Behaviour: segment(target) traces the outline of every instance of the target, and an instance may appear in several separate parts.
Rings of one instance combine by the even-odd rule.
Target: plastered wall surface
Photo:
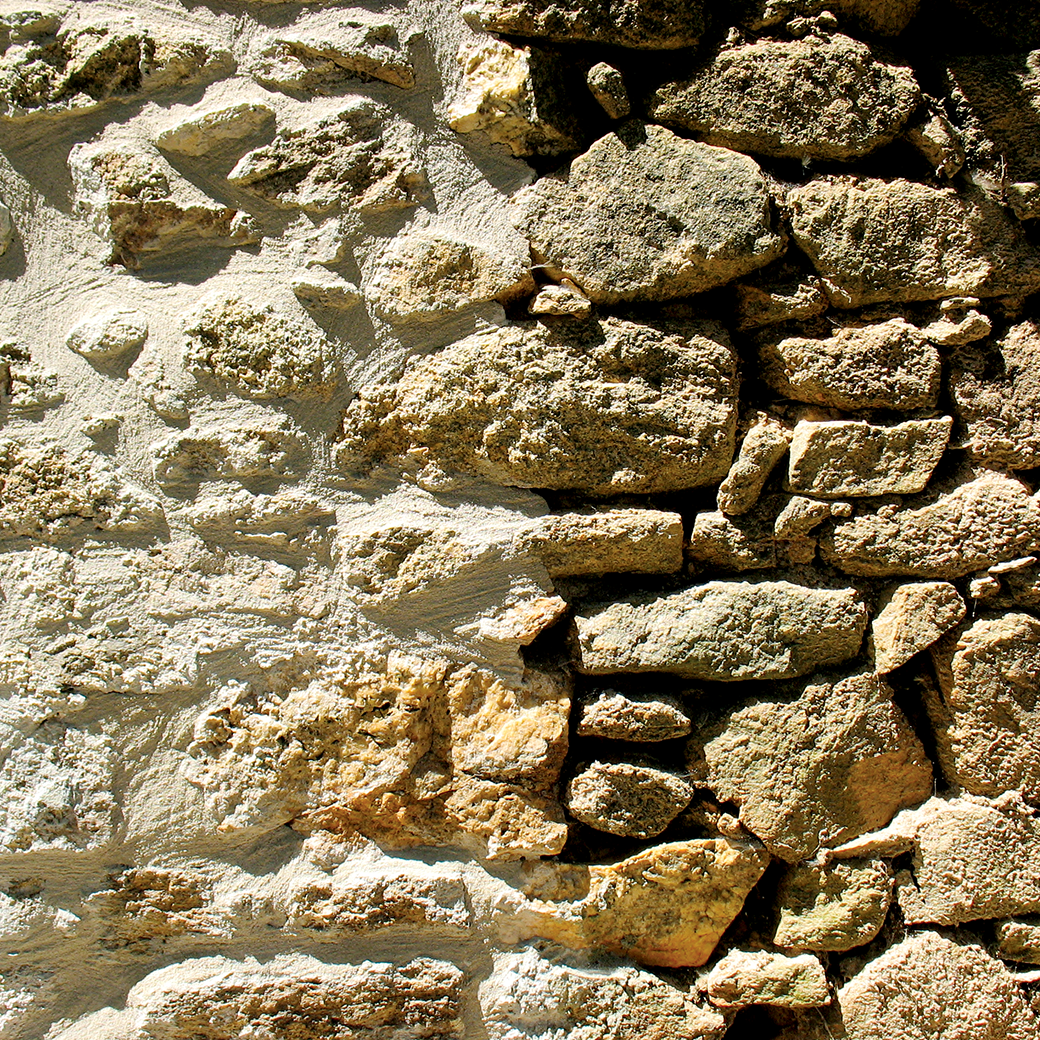
[[[199,3],[86,0],[45,6],[0,5],[0,1037],[16,1040],[419,1040],[742,1040],[1010,1040],[1040,1036],[1040,686],[1040,238],[1040,17],[999,2],[752,0],[742,3],[544,0]]]

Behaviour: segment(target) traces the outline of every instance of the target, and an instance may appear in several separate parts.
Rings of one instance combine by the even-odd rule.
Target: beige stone
[[[659,836],[692,800],[694,789],[678,775],[648,766],[628,763],[607,763],[595,761],[581,769],[567,784],[564,803],[570,814],[580,822],[600,831],[615,835],[645,839]]]
[[[616,691],[604,691],[591,700],[581,704],[576,729],[577,736],[640,742],[655,742],[683,737],[690,733],[691,721],[678,699],[663,694],[647,696],[629,696]]]
[[[183,514],[189,525],[205,540],[299,552],[306,552],[328,542],[330,525],[335,521],[335,509],[320,500],[295,489],[286,490],[270,495],[254,495],[243,488],[222,496],[211,494],[198,498]]]
[[[103,362],[114,360],[143,345],[148,335],[148,323],[144,315],[137,311],[114,309],[94,315],[79,323],[70,330],[66,338],[66,346],[90,360]]]
[[[622,72],[605,62],[600,62],[590,68],[586,76],[586,81],[591,93],[599,103],[610,119],[624,119],[630,114],[631,104]]]
[[[830,304],[819,279],[806,273],[795,265],[781,260],[733,286],[733,293],[737,328],[741,331],[749,331],[789,321],[803,321],[817,316],[828,310]]]
[[[743,439],[737,457],[719,488],[718,497],[719,508],[724,514],[737,515],[745,513],[756,503],[763,488],[774,467],[787,452],[791,439],[791,431],[784,423],[766,413],[757,412]]]
[[[695,572],[706,571],[740,572],[777,567],[777,546],[771,525],[756,513],[733,517],[718,511],[696,514],[685,553]]]
[[[712,1005],[723,1008],[739,1008],[754,1005],[766,1005],[790,1008],[811,1008],[826,1005],[831,1000],[827,978],[820,960],[811,954],[791,956],[763,951],[730,950],[699,981]]]
[[[275,117],[272,109],[263,103],[252,101],[243,101],[231,105],[209,108],[190,115],[159,133],[155,140],[158,147],[164,151],[195,157],[205,156],[231,148],[273,126]]]
[[[293,293],[305,307],[319,309],[348,310],[360,304],[363,298],[362,290],[355,284],[329,271],[319,268],[313,268],[298,276],[290,283]]]
[[[1013,919],[999,922],[996,929],[996,935],[999,956],[1005,960],[1029,964],[1040,964],[1040,923],[1035,919]]]
[[[964,618],[966,607],[956,588],[945,582],[920,582],[899,585],[885,593],[881,600],[871,628],[875,659],[874,667],[878,674],[885,674],[899,668],[915,655],[933,644],[945,633]]]
[[[528,304],[528,313],[534,316],[546,315],[570,317],[584,320],[592,315],[592,303],[568,278],[559,284],[550,284],[539,287],[537,291]]]
[[[853,26],[868,33],[886,36],[896,36],[904,30],[918,11],[920,0],[755,0],[743,22],[748,28],[755,30],[770,28],[786,21],[809,18],[826,10],[834,12],[844,22],[847,18]]]

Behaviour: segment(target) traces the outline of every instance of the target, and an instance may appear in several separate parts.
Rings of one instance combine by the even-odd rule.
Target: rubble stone
[[[919,582],[903,584],[892,589],[883,596],[871,627],[875,658],[875,669],[878,674],[886,674],[900,667],[916,654],[932,645],[964,617],[966,608],[956,588],[947,582]]]
[[[546,315],[571,317],[584,320],[592,315],[592,302],[567,278],[560,283],[541,286],[529,302],[528,313],[534,316]]]
[[[275,116],[271,108],[259,102],[246,101],[222,107],[207,109],[191,115],[160,133],[156,138],[156,145],[164,151],[192,157],[204,156],[231,147],[259,133],[273,125]]]
[[[996,934],[999,955],[1005,960],[1030,964],[1040,964],[1040,924],[1035,920],[1010,919],[997,924]]]
[[[791,437],[791,431],[780,421],[765,413],[757,413],[741,444],[737,457],[719,488],[718,497],[719,510],[728,515],[737,515],[745,513],[756,503],[767,479],[775,466],[787,451]]]
[[[593,95],[610,118],[616,120],[625,118],[630,114],[631,108],[629,96],[622,74],[616,69],[605,62],[600,62],[590,68],[587,74],[587,83]]]
[[[777,566],[777,546],[771,525],[754,514],[732,517],[720,511],[697,513],[686,549],[686,558],[700,569],[713,568],[733,572],[773,568]]]
[[[148,322],[139,311],[115,309],[98,314],[84,320],[71,329],[66,339],[66,344],[70,349],[92,361],[108,361],[118,358],[143,345],[148,335]]]
[[[626,763],[610,764],[596,761],[578,772],[567,785],[565,804],[572,816],[597,830],[616,835],[646,839],[659,836],[693,798],[694,789],[677,775],[647,766],[634,765]]]
[[[758,1005],[793,1008],[819,1007],[828,1004],[831,998],[825,972],[818,958],[809,953],[793,956],[762,951],[731,950],[699,982],[715,1007],[736,1008]]]
[[[636,742],[655,742],[683,737],[690,733],[691,721],[677,699],[664,695],[633,697],[614,691],[604,691],[595,698],[581,705],[576,732],[579,737],[589,737]]]
[[[781,260],[745,281],[734,284],[733,291],[737,328],[741,331],[749,331],[789,321],[803,321],[825,313],[830,305],[820,280]]]

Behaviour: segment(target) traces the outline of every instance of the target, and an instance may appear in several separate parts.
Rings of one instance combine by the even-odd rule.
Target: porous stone
[[[614,303],[631,300],[663,300],[716,288],[772,261],[783,251],[783,239],[773,230],[765,181],[755,161],[729,150],[682,139],[662,127],[632,123],[598,140],[561,175],[546,176],[514,196],[514,223],[530,240],[535,257],[554,279],[571,278],[594,303]]]
[[[722,328],[711,323],[640,324],[609,317],[598,323],[555,325],[511,325],[470,336],[429,357],[414,359],[397,382],[363,385],[345,412],[339,466],[363,470],[382,460],[417,469],[422,482],[441,485],[452,474],[474,475],[504,485],[579,490],[591,496],[671,490],[700,486],[721,479],[730,463],[735,432],[736,357]]]
[[[930,107],[912,120],[906,129],[905,138],[932,166],[937,176],[952,178],[962,169],[967,158],[961,137],[956,128],[939,107]]]
[[[32,352],[11,341],[0,343],[0,408],[15,414],[36,412],[65,402],[66,396],[57,372],[39,365],[33,361]]]
[[[302,552],[328,540],[329,526],[335,519],[335,510],[329,505],[296,489],[281,491],[273,495],[255,495],[244,489],[225,495],[210,495],[198,498],[183,514],[187,522],[200,536],[209,541],[224,541],[240,545],[251,545]]]
[[[1030,964],[1040,964],[1040,923],[1035,919],[1011,919],[1011,920],[999,922],[996,929],[996,935],[999,956],[1005,960]]]
[[[918,582],[899,585],[884,594],[871,626],[871,635],[874,651],[874,666],[877,674],[885,674],[902,666],[916,654],[929,647],[964,618],[966,606],[957,589],[947,582]]]
[[[922,491],[928,482],[948,443],[953,423],[952,417],[937,419],[910,420],[893,426],[872,425],[864,421],[836,420],[818,422],[802,421],[795,426],[791,441],[787,486],[793,492],[823,497],[854,497],[891,494],[910,494]]]
[[[564,803],[572,816],[597,830],[616,835],[646,839],[660,835],[693,798],[694,789],[679,776],[656,768],[626,763],[605,763],[597,761],[579,771],[568,783]]]
[[[148,335],[148,323],[144,315],[137,311],[115,309],[92,316],[79,323],[71,329],[66,338],[66,344],[70,349],[92,361],[108,361],[116,359],[143,345]]]
[[[902,711],[893,702],[891,689],[875,675],[858,675],[832,682],[810,682],[793,700],[767,696],[700,722],[690,739],[688,754],[692,782],[709,787],[720,801],[734,801],[740,808],[740,822],[777,857],[793,863],[812,855],[822,847],[833,846],[887,824],[900,808],[922,802],[932,792],[932,769],[922,746]],[[786,764],[781,772],[775,767],[778,761]]]
[[[980,301],[972,297],[955,297],[940,302],[941,315],[939,319],[931,323],[921,330],[923,335],[932,342],[945,347],[963,346],[988,337],[992,333],[993,323],[989,318],[976,309]]]
[[[737,582],[715,581],[662,596],[634,596],[616,603],[585,607],[574,617],[574,652],[578,670],[587,673],[669,671],[692,678],[731,681],[747,679],[778,679],[792,677],[854,657],[859,651],[867,621],[865,609],[854,589],[812,589],[784,581]]]
[[[193,157],[204,156],[230,148],[273,126],[275,117],[272,109],[263,103],[252,101],[244,101],[230,105],[208,108],[190,115],[159,133],[155,140],[158,147],[165,151]]]
[[[875,1040],[879,1037],[897,1037],[901,1040],[932,1040],[938,1034],[945,1040],[1028,1040],[1035,1035],[1040,1022],[1028,1006],[1010,972],[978,946],[959,943],[934,932],[926,931],[912,934],[871,962],[839,990],[837,997],[843,1024],[850,1040]]]
[[[789,321],[803,321],[817,316],[828,310],[830,303],[819,279],[781,261],[746,281],[737,283],[733,288],[737,327],[741,331],[749,331]]]
[[[920,301],[960,295],[984,297],[1034,292],[1040,285],[1040,254],[1014,219],[982,192],[934,187],[897,178],[881,179],[851,176],[829,176],[815,179],[788,192],[794,240],[812,261],[833,303],[845,309],[882,301]]]
[[[591,92],[609,117],[615,120],[627,117],[631,110],[630,100],[623,76],[618,70],[605,62],[600,62],[590,68],[586,76],[586,82]]]
[[[904,319],[896,318],[876,324],[844,326],[825,338],[785,335],[760,339],[759,356],[762,379],[780,395],[810,404],[846,410],[933,408],[940,388],[941,358],[924,334]]]
[[[587,319],[592,314],[592,304],[584,293],[568,279],[564,279],[560,284],[551,284],[539,287],[528,306],[528,313],[534,316],[548,315],[570,317],[580,319]]]
[[[359,286],[338,275],[320,268],[311,269],[295,278],[290,284],[292,291],[305,307],[319,309],[349,310],[361,303],[363,294]]]
[[[923,505],[905,504],[893,511],[881,509],[839,522],[819,543],[825,560],[847,573],[875,577],[902,575],[917,578],[952,579],[1027,554],[1040,541],[1040,508],[1020,481],[994,472],[986,472]]]
[[[742,441],[738,454],[720,487],[717,498],[719,509],[727,515],[739,515],[745,513],[756,503],[763,488],[774,467],[787,452],[791,439],[791,431],[784,423],[766,413],[759,412],[754,415],[753,420]]]
[[[687,80],[658,88],[649,105],[652,116],[664,124],[693,132],[709,143],[754,153],[804,159],[847,160],[861,157],[895,140],[922,99],[911,69],[880,62],[867,45],[837,33],[791,41],[766,40],[722,49]]]
[[[863,945],[874,939],[882,928],[892,901],[893,875],[888,863],[879,859],[848,859],[825,864],[801,864],[791,867],[780,882],[777,893],[778,922],[772,940],[778,947],[825,952],[839,952]]]
[[[792,1008],[820,1007],[829,1003],[831,999],[826,975],[819,959],[811,954],[789,955],[759,951],[733,950],[724,955],[700,981],[700,986],[707,994],[709,1001],[718,1008],[737,1008],[758,1005]]]
[[[720,511],[697,513],[686,548],[686,557],[698,570],[715,569],[730,572],[767,569],[777,566],[777,546],[771,524],[754,514],[732,517]]]
[[[676,698],[665,695],[631,696],[615,691],[603,691],[593,700],[582,703],[578,717],[576,736],[637,742],[655,742],[683,737],[691,731],[691,720]]]

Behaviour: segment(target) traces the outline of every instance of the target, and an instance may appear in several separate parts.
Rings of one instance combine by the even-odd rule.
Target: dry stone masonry
[[[1006,0],[59,0],[31,6],[0,4],[0,1040],[1038,1040],[1040,1027],[1040,14]]]

